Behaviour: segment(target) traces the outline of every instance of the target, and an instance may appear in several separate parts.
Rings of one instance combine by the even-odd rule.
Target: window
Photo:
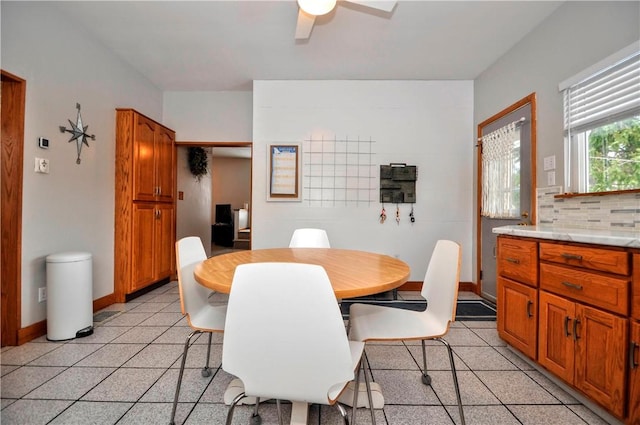
[[[633,45],[561,85],[564,101],[566,187],[567,192],[578,192],[582,193],[640,189],[640,49],[637,42]]]

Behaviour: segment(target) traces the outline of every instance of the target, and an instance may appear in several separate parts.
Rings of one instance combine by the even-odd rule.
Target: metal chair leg
[[[352,406],[351,419],[352,424],[356,424],[356,414],[358,403],[359,389],[360,375],[360,371],[362,364],[363,359],[361,358],[357,365],[356,372],[355,371],[354,390]]]
[[[422,353],[423,361],[422,382],[426,385],[429,386],[431,385],[431,378],[428,374],[426,355],[426,353],[425,340],[421,340]]]
[[[450,362],[456,395],[459,411],[461,425],[465,425],[465,421],[462,403],[457,374],[455,366],[453,353],[451,347],[448,342],[443,339],[439,338],[434,338],[444,344],[447,348]]]
[[[203,332],[199,330],[195,330],[189,334],[186,339],[183,352],[180,370],[179,374],[175,393],[170,421],[170,425],[175,425],[175,418],[181,385],[185,367],[188,350],[190,345],[190,341],[193,336]]]
[[[346,409],[342,405],[341,403],[337,402],[335,404],[341,415],[343,419],[344,425],[349,425],[349,421]]]
[[[369,378],[366,372],[365,365],[363,362],[362,368],[365,380],[366,388],[372,422],[372,425],[376,425],[375,413],[373,404],[372,395]],[[371,369],[365,352],[363,352],[367,365],[369,365],[369,371],[371,374]],[[355,421],[354,424],[355,425]]]
[[[213,333],[209,331],[208,341],[208,345],[206,363],[205,367],[202,369],[201,373],[202,377],[209,377],[213,374],[209,366],[210,362],[210,357]]]
[[[251,417],[250,418],[250,425],[261,425],[262,421],[258,411],[259,409],[260,398],[256,397],[255,405],[254,408],[254,412],[253,412]]]
[[[226,420],[226,425],[232,425],[233,416],[235,408],[237,404],[241,399],[245,397],[245,393],[243,392],[242,392],[235,397],[232,402],[229,409]]]

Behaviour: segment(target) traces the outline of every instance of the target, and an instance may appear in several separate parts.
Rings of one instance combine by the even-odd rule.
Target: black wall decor
[[[416,197],[417,167],[404,164],[405,163],[391,163],[390,165],[380,165],[380,203],[416,203]]]

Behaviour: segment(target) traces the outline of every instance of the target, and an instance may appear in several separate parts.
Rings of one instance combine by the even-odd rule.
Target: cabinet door
[[[175,209],[173,204],[157,204],[156,222],[155,226],[156,236],[155,248],[154,250],[156,265],[156,280],[162,279],[173,275],[174,266],[175,240],[174,235]]]
[[[628,342],[628,319],[619,317],[610,313],[577,303],[576,308],[576,316],[577,324],[574,328],[575,350],[575,372],[574,385],[591,398],[621,418],[624,412],[626,393],[625,376]]]
[[[497,297],[497,326],[500,337],[529,357],[535,360],[537,352],[537,331],[538,315],[537,290],[505,278],[498,277],[497,282],[498,286]]]
[[[157,189],[157,185],[155,181],[155,167],[154,148],[155,130],[156,126],[154,122],[138,114],[134,114],[134,134],[133,153],[134,157],[133,166],[134,179],[133,180],[134,200],[147,201],[151,201],[155,200]]]
[[[158,188],[156,200],[168,202],[173,201],[174,186],[174,134],[172,131],[157,125],[155,137],[155,156],[156,160],[155,175],[156,184]]]
[[[640,254],[633,254],[633,269],[632,292],[632,297],[631,316],[637,320],[640,320]]]
[[[539,313],[540,319],[539,323],[538,356],[538,362],[550,371],[568,383],[573,384],[574,368],[574,351],[573,328],[575,316],[575,303],[549,293],[545,291],[540,291],[539,298]]]
[[[640,322],[632,322],[630,335],[631,335],[630,347],[629,370],[628,381],[630,386],[629,391],[628,409],[629,413],[629,424],[640,425]]]
[[[155,243],[156,213],[155,205],[147,203],[134,203],[133,208],[132,257],[132,273],[129,293],[141,289],[154,282],[155,277],[153,252],[155,252],[154,243]]]

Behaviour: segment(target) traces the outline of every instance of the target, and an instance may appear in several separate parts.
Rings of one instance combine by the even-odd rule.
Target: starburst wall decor
[[[87,139],[95,140],[95,135],[91,135],[87,134],[88,125],[83,127],[83,124],[81,114],[81,105],[78,103],[76,103],[77,115],[76,123],[74,123],[70,120],[68,120],[71,127],[71,130],[61,125],[59,128],[62,133],[68,132],[72,134],[72,136],[69,142],[76,141],[77,149],[77,155],[76,164],[81,164],[81,159],[80,157],[83,144],[89,146]]]

